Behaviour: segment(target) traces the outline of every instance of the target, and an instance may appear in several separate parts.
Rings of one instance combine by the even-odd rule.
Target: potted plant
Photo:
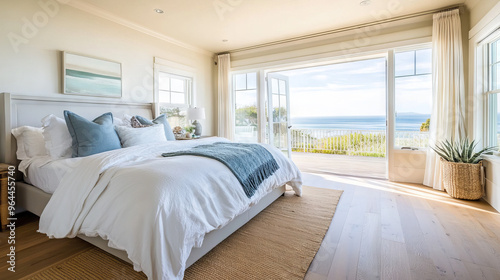
[[[461,141],[450,141],[446,140],[436,144],[436,147],[431,147],[440,157],[442,182],[445,190],[451,197],[456,198],[470,200],[475,200],[480,199],[483,195],[483,181],[484,175],[481,156],[482,154],[494,151],[497,147],[488,147],[474,153],[474,151],[478,143],[474,141],[470,142],[467,138]]]
[[[191,139],[193,136],[195,130],[195,126],[186,126],[184,130],[186,131],[186,138]]]

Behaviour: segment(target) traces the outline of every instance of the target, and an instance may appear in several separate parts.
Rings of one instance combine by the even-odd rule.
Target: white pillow
[[[53,158],[67,158],[72,156],[72,138],[67,127],[65,120],[57,117],[51,114],[45,117],[41,120],[43,127],[43,135],[45,139],[45,146],[48,154]]]
[[[117,132],[121,141],[122,147],[126,148],[127,147],[144,144],[150,144],[167,141],[165,135],[164,131],[163,124],[159,124],[153,126],[138,128],[134,128],[123,126],[115,126],[115,129]]]
[[[16,154],[18,159],[23,160],[31,158],[37,156],[42,156],[47,155],[47,150],[46,152],[44,137],[42,133],[43,132],[42,128],[39,128],[27,126],[23,126],[16,128],[11,131],[17,141],[17,150]]]
[[[132,127],[131,120],[132,116],[128,115],[129,114],[124,114],[121,120],[122,120],[122,126],[131,127]]]
[[[113,117],[113,124],[117,126],[123,126],[124,124],[123,120],[119,118]]]

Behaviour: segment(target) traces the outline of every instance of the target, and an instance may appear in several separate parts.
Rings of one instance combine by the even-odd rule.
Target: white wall
[[[390,181],[412,183],[422,184],[424,176],[426,163],[426,152],[424,151],[393,150],[393,157],[394,159],[390,167],[389,178]]]
[[[472,27],[476,25],[495,5],[499,3],[499,0],[466,0],[465,2],[466,6],[470,9],[470,26]]]
[[[0,92],[9,92],[15,94],[75,99],[80,98],[90,99],[95,97],[85,97],[62,94],[61,51],[66,51],[122,62],[123,95],[121,100],[131,102],[153,102],[153,60],[155,56],[197,69],[196,79],[195,106],[206,107],[207,119],[203,122],[204,134],[210,135],[214,133],[215,115],[212,69],[213,61],[211,54],[189,50],[105,19],[52,0],[25,0],[21,1],[1,1],[0,9]],[[47,9],[43,3],[50,3]]]
[[[484,162],[485,172],[486,176],[485,195],[484,199],[498,211],[500,211],[500,156],[489,156]]]

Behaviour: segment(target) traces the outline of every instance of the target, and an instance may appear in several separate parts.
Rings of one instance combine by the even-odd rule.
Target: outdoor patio
[[[316,153],[292,152],[292,159],[297,166],[302,172],[321,173],[332,173],[342,175],[357,176],[386,179],[386,158],[373,157],[340,155]]]

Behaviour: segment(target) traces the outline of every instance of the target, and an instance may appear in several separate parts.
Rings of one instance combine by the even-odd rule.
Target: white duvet
[[[216,160],[193,156],[161,157],[161,153],[177,151],[198,145],[228,140],[221,138],[208,138],[195,141],[172,141],[153,146],[136,146],[107,152],[87,157],[71,160],[71,171],[65,174],[41,216],[39,232],[47,234],[51,238],[74,237],[80,233],[90,236],[100,236],[109,241],[109,246],[126,251],[136,270],[143,271],[149,279],[180,279],[184,276],[185,264],[192,248],[201,246],[206,233],[222,227],[258,201],[273,189],[287,183],[292,186],[297,195],[301,195],[301,176],[296,166],[279,151],[268,145],[264,145],[274,156],[280,167],[275,174],[264,181],[252,198],[247,198],[239,182],[227,167]]]

